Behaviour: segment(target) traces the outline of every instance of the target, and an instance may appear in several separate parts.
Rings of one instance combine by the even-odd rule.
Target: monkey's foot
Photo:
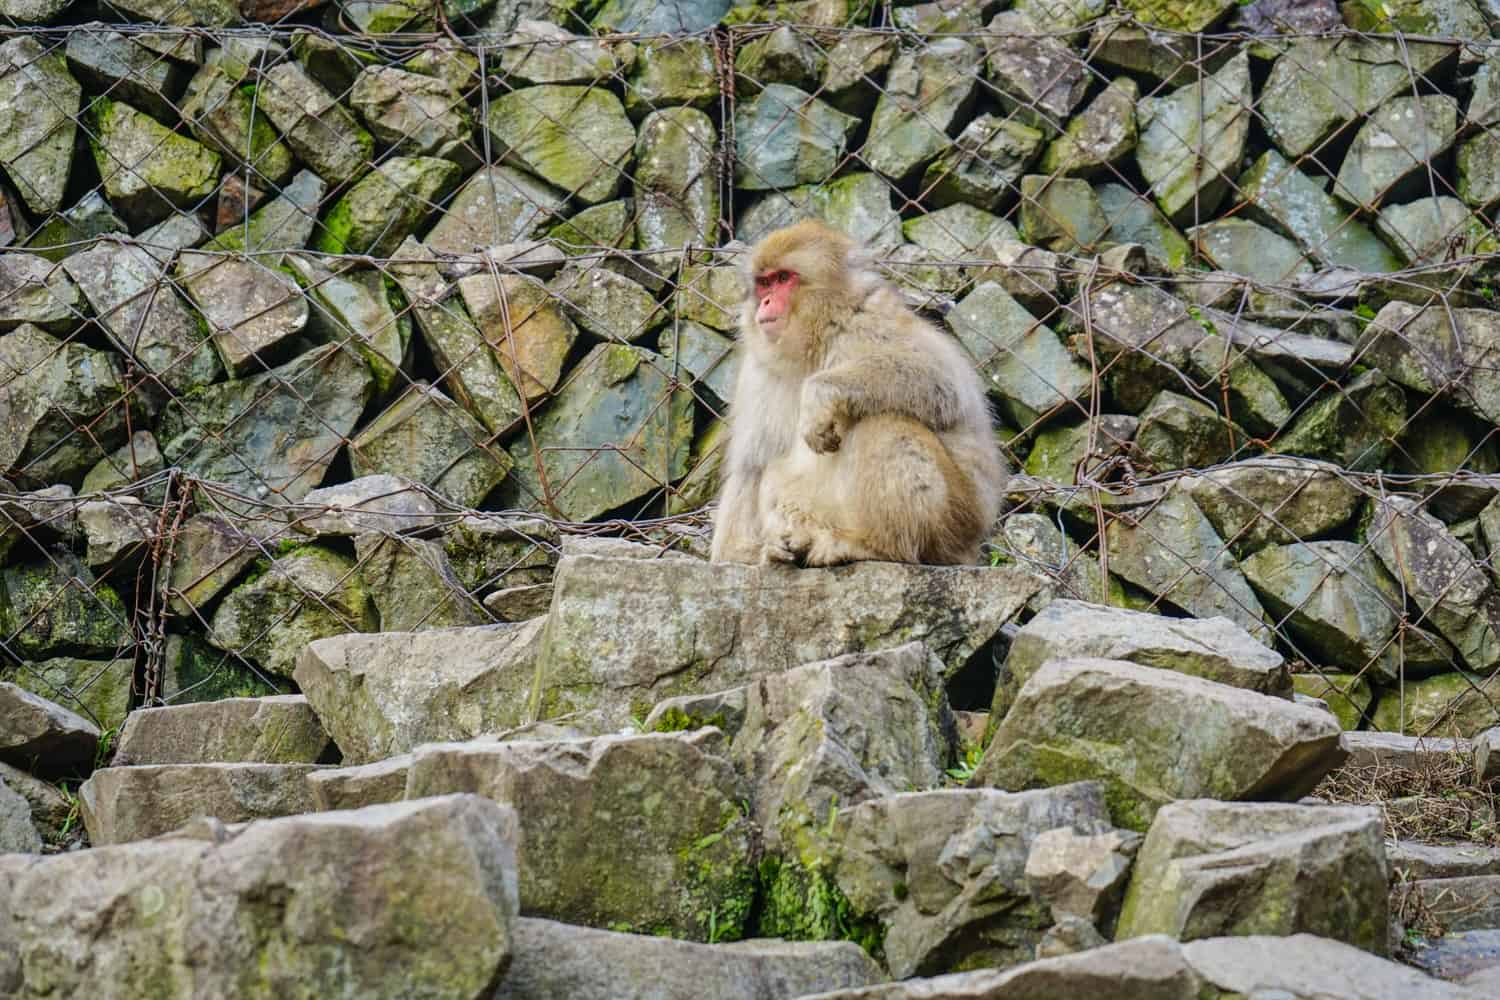
[[[809,517],[797,507],[789,504],[780,504],[768,515],[764,561],[769,562],[803,564],[820,536],[826,533],[813,523]]]

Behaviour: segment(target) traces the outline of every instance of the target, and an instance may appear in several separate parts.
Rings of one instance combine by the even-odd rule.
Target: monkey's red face
[[[757,274],[755,278],[755,289],[757,300],[756,321],[762,332],[774,340],[784,329],[792,308],[793,295],[801,279],[797,272],[784,269],[772,269]]]

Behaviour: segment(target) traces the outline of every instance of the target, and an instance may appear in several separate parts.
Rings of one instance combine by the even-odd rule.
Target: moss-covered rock
[[[1217,936],[1313,934],[1382,954],[1387,951],[1387,870],[1381,816],[1377,809],[1352,806],[1234,803],[1199,801],[1166,804],[1157,814],[1136,858],[1117,932],[1119,939],[1162,933],[1185,941]]]
[[[70,175],[82,88],[68,71],[62,51],[48,50],[37,36],[19,35],[0,45],[0,164],[30,210],[43,215],[60,209]],[[32,99],[38,94],[48,95],[46,100]]]
[[[514,467],[506,498],[526,509],[554,510],[568,520],[587,520],[648,495],[678,480],[684,474],[692,435],[691,395],[671,380],[672,365],[654,352],[627,345],[605,344],[595,348],[577,365],[574,375],[535,422],[533,436],[523,437],[509,448]]]
[[[350,440],[350,464],[355,477],[388,472],[429,486],[462,507],[476,507],[507,474],[511,461],[503,450],[488,443],[488,434],[477,420],[442,393],[421,382],[412,383],[392,405],[368,423]]]
[[[436,746],[417,751],[408,774],[406,796],[413,798],[469,790],[513,807],[520,819],[518,863],[522,912],[569,923],[700,940],[733,940],[744,936],[755,896],[755,825],[743,811],[744,785],[725,754],[721,735],[711,730],[695,734],[654,734],[565,741],[527,741]]]
[[[297,62],[283,60],[265,72],[257,91],[257,102],[300,160],[331,185],[346,182],[369,170],[374,152],[374,139],[333,96]]]
[[[113,207],[138,229],[162,220],[176,208],[193,208],[214,191],[217,185],[221,156],[192,139],[177,134],[127,104],[101,97],[90,106],[91,144],[103,187]]]
[[[618,98],[606,90],[580,86],[547,85],[517,89],[492,100],[487,123],[497,153],[586,204],[595,204],[614,197],[631,171],[636,134]]]
[[[318,638],[350,632],[368,632],[378,629],[378,617],[354,562],[333,550],[307,544],[266,563],[255,576],[228,592],[211,620],[208,638],[216,647],[235,652],[279,676],[291,676],[298,655],[306,644]]]
[[[1327,712],[1199,678],[1118,661],[1095,659],[1055,659],[1043,664],[1023,687],[995,734],[970,785],[1018,790],[1092,779],[1102,780],[1114,823],[1131,829],[1145,830],[1158,810],[1175,799],[1193,798],[1293,800],[1305,794],[1343,758],[1337,721]]]
[[[461,168],[451,161],[432,157],[419,156],[388,158],[345,193],[322,220],[322,231],[314,246],[325,253],[353,253],[387,257],[392,255],[406,237],[419,229],[435,208],[456,186],[462,174]]]

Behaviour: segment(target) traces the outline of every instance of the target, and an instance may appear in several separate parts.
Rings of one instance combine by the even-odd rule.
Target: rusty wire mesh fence
[[[664,8],[612,2],[598,8],[363,0],[327,7],[249,0],[238,7],[136,0],[0,35],[0,675],[113,727],[129,706],[286,690],[297,649],[321,635],[524,620],[545,613],[562,534],[609,531],[703,553],[725,426],[732,399],[743,246],[796,217],[820,216],[872,248],[875,266],[966,347],[990,385],[1000,433],[1017,471],[987,558],[1025,564],[1049,581],[1045,595],[1236,621],[1294,661],[1300,692],[1327,700],[1347,727],[1468,736],[1500,720],[1500,313],[1493,310],[1500,255],[1491,212],[1500,201],[1500,54],[1486,21],[1405,25],[1362,5],[1193,3],[1151,24],[1108,2],[954,3],[790,13],[834,23],[725,23],[655,37]]]

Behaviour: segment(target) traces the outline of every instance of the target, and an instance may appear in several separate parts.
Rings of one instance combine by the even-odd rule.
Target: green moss
[[[665,733],[691,731],[707,727],[726,729],[726,719],[722,712],[706,716],[697,716],[687,713],[675,705],[666,710],[653,726],[653,731]]]
[[[799,940],[844,940],[856,942],[870,955],[878,959],[883,955],[884,930],[876,919],[856,912],[845,895],[822,868],[808,868],[798,863],[768,856],[760,863],[759,878],[761,903],[755,929],[757,936]]]
[[[354,221],[350,200],[346,197],[339,200],[324,219],[322,225],[323,230],[315,245],[315,249],[323,253],[338,254],[346,253],[354,228]]]

